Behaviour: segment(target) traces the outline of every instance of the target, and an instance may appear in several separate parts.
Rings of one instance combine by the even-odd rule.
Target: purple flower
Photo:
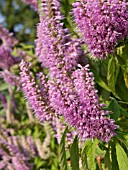
[[[58,144],[60,142],[60,138],[61,138],[66,126],[65,123],[62,122],[58,116],[58,110],[56,113],[55,110],[50,103],[51,102],[49,99],[49,92],[51,87],[49,83],[47,83],[47,77],[44,76],[43,73],[38,73],[37,76],[38,84],[37,84],[35,79],[33,78],[31,73],[30,70],[30,64],[26,62],[22,61],[20,65],[21,73],[20,72],[21,76],[22,89],[24,93],[26,98],[27,98],[29,103],[31,107],[34,111],[36,117],[43,123],[44,121],[48,121],[49,124],[51,124],[56,132],[56,136],[58,140]],[[73,139],[75,135],[73,134],[76,132],[68,132],[67,137],[67,142],[69,143],[74,140]]]
[[[1,45],[0,48],[0,68],[4,69],[8,69],[9,70],[11,66],[13,66],[15,64],[19,63],[21,59],[17,57],[13,57],[11,53],[12,53],[12,52],[11,48],[6,47],[3,45]]]
[[[97,92],[99,92],[95,89],[94,84],[94,76],[92,72],[90,72],[89,65],[86,66],[86,67],[79,69],[75,71],[74,72],[72,76],[73,76],[73,80],[76,92],[78,96],[79,103],[79,107],[77,109],[78,114],[76,113],[75,117],[76,115],[77,122],[75,126],[78,128],[79,135],[84,139],[89,138],[97,138],[103,141],[108,142],[111,138],[111,137],[115,135],[115,134],[114,130],[117,128],[115,124],[114,126],[114,120],[110,119],[108,115],[109,115],[109,111],[107,111],[103,110],[103,108],[104,104],[100,104]]]
[[[1,39],[4,46],[11,47],[15,45],[15,43],[16,45],[18,41],[13,37],[13,33],[9,33],[9,31],[1,25],[0,26],[0,39]]]
[[[55,0],[51,1],[49,0],[47,1],[42,1],[42,9],[44,13],[44,16],[40,16],[40,22],[37,28],[37,34],[36,49],[36,53],[39,58],[39,59],[43,66],[49,68],[51,73],[53,76],[57,76],[59,70],[63,70],[63,71],[67,70],[70,71],[75,68],[79,60],[81,55],[83,55],[83,51],[81,49],[81,41],[76,38],[72,40],[69,34],[69,33],[68,29],[64,29],[62,24],[61,21],[63,17],[61,13],[60,12],[60,6],[59,1]]]
[[[12,166],[12,169],[21,170],[28,170],[33,168],[33,164],[30,161],[32,157],[36,157],[40,155],[39,154],[37,150],[37,147],[35,143],[33,138],[30,136],[13,136],[9,130],[9,129],[4,130],[6,129],[1,128],[0,131],[0,158],[1,156],[0,165],[0,169],[2,170],[3,168],[7,169],[5,168],[11,169]]]
[[[35,81],[33,77],[31,72],[30,71],[30,64],[22,60],[22,62],[20,64],[21,74],[20,72],[21,78],[22,88],[25,95],[28,100],[31,107],[34,111],[35,112],[35,116],[41,121],[49,120],[51,117],[49,113],[50,108],[46,104],[45,99],[43,99],[42,93],[40,88],[38,84]]]
[[[100,59],[104,59],[106,58],[108,54],[110,54],[114,53],[114,50],[119,40],[124,40],[124,38],[128,37],[128,11],[127,4],[126,0],[101,0],[103,1],[97,0],[81,0],[80,2],[76,2],[73,4],[74,8],[73,11],[76,23],[77,23],[78,27],[81,32],[83,36],[83,38],[94,58],[95,57],[96,57]]]
[[[50,71],[48,77],[45,77],[42,73],[38,74],[36,81],[32,75],[30,71],[30,65],[22,61],[20,65],[21,71],[21,77],[22,85],[24,93],[36,115],[41,121],[47,120],[51,122],[57,118],[57,123],[59,120],[59,118],[64,117],[69,126],[74,128],[75,131],[78,135],[82,141],[84,141],[89,138],[98,138],[103,141],[107,142],[115,135],[114,131],[116,128],[114,121],[109,118],[109,112],[103,109],[103,104],[100,104],[98,96],[97,91],[94,86],[94,75],[90,72],[88,64],[85,68],[79,65],[78,66],[79,60],[84,53],[81,49],[82,42],[77,39],[71,39],[69,35],[69,31],[67,29],[63,29],[63,25],[61,22],[62,16],[59,9],[60,7],[58,0],[43,0],[42,5],[44,15],[40,17],[40,23],[37,29],[37,43],[36,52],[39,59],[43,66],[47,67]],[[61,134],[57,127],[57,135],[60,142],[59,134]],[[62,128],[66,125],[61,124]]]
[[[78,135],[82,141],[84,141],[89,138],[97,138],[103,141],[108,142],[111,138],[111,137],[115,135],[114,130],[116,129],[116,125],[114,125],[114,121],[109,118],[108,116],[109,112],[104,110],[103,110],[102,106],[99,102],[97,91],[94,86],[94,78],[93,73],[91,73],[87,65],[86,67],[80,67],[82,68],[75,70],[77,71],[73,71],[71,75],[63,74],[61,74],[59,78],[56,79],[56,81],[49,80],[49,95],[50,105],[55,111],[57,113],[61,116],[64,115],[65,119],[70,126],[75,128]]]
[[[2,41],[2,45],[0,47],[0,68],[4,69],[8,69],[9,70],[11,66],[12,66],[17,63],[20,62],[20,58],[13,57],[11,53],[12,53],[12,48],[15,44],[16,46],[17,41],[13,36],[13,34],[11,33],[1,25],[0,26],[0,38]]]
[[[4,71],[1,71],[0,73],[0,77],[4,79],[4,81],[10,84],[10,85],[17,86],[19,89],[21,85],[20,78],[20,77],[12,74],[12,73],[7,70]]]

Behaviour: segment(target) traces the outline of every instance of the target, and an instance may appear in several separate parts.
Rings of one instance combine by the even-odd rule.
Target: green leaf
[[[118,95],[122,100],[123,101],[128,101],[128,90],[125,84],[124,80],[123,71],[121,70],[118,77],[116,86],[116,90],[118,94]]]
[[[128,70],[127,70],[124,72],[124,81],[125,81],[125,84],[128,89]],[[127,68],[128,69],[128,68]]]
[[[70,149],[70,153],[71,163],[72,170],[79,170],[79,151],[78,144],[78,140],[77,136],[76,136]]]
[[[100,63],[96,62],[97,63],[92,63],[91,68],[92,72],[93,71],[96,83],[103,88],[108,91],[111,92],[111,90],[110,89],[104,81],[104,79],[103,81],[104,75],[101,75],[102,71],[101,72],[103,63],[102,62],[102,66]],[[106,76],[105,74],[105,78],[106,80]],[[104,64],[106,67],[105,63]],[[100,68],[101,66],[101,70]]]
[[[37,169],[41,168],[44,163],[40,157],[36,157],[34,160],[35,169]]]
[[[128,132],[128,122],[119,121],[118,123],[117,121],[117,126],[118,124],[120,128],[121,128],[126,132]]]
[[[59,163],[60,161],[60,166],[61,170],[67,170],[68,169],[67,166],[66,154],[65,147],[65,140],[67,131],[67,127],[66,127],[62,137],[61,140],[59,148],[60,149],[59,152],[59,161],[60,159]]]
[[[34,47],[34,45],[30,45],[22,43],[20,43],[21,47],[22,47],[26,50],[29,49],[33,49]]]
[[[120,106],[119,106],[117,101],[115,100],[117,99],[111,98],[111,101],[109,105],[109,110],[110,110],[114,113],[111,114],[111,118],[115,119],[113,120],[118,120],[118,119],[120,115]]]
[[[120,107],[120,111],[122,115],[128,117],[128,113],[125,109],[120,106],[118,107]]]
[[[92,143],[92,145],[89,150],[88,154],[89,158],[90,170],[95,170],[96,168],[95,156],[96,148],[96,141],[95,139]]]
[[[116,64],[115,61],[116,63],[114,56],[112,56],[109,61],[108,64],[108,73],[107,74],[108,86],[111,90],[115,97],[119,98],[116,92],[115,85],[116,85],[117,77],[116,65],[114,64]],[[118,73],[119,75],[119,71],[118,69]]]
[[[1,83],[0,88],[0,92],[8,89],[9,88],[9,84],[5,83]]]
[[[117,49],[117,55],[119,62],[119,63],[121,66],[123,72],[125,84],[128,89],[128,44],[126,44],[118,48]]]
[[[128,158],[125,152],[124,151],[124,150],[120,145],[118,142],[116,145],[116,151],[117,159],[119,166],[119,170],[127,170],[128,168]]]
[[[95,170],[96,169],[96,165],[95,158],[96,148],[97,140],[96,139],[93,141],[89,140],[85,142],[85,144],[82,151],[82,156],[84,160],[83,161],[83,162],[86,166],[88,170],[88,166],[89,164],[89,169],[91,170]],[[88,162],[87,160],[88,157]]]
[[[96,155],[100,155],[100,156],[105,154],[105,151],[100,148],[98,144],[96,147]]]
[[[105,155],[104,158],[105,168],[107,168],[107,170],[112,170],[112,163],[111,163],[109,150],[107,150]]]
[[[118,48],[117,49],[117,54],[119,58],[121,66],[123,64],[128,64],[128,44],[124,44],[126,45],[121,46]]]
[[[103,88],[108,91],[111,92],[110,88],[109,88],[105,82],[98,76],[94,73],[95,79],[95,80],[97,83],[98,84]]]
[[[108,72],[107,76],[108,84],[109,88],[114,92],[115,92],[115,68],[114,57],[111,57],[110,61],[109,59],[108,68]]]
[[[92,145],[92,141],[90,139],[86,141],[82,149],[82,159],[83,165],[87,168],[85,169],[89,170],[87,159],[88,153],[89,150]]]
[[[111,143],[111,152],[112,166],[112,170],[119,170],[118,162],[117,161],[116,150],[115,146],[117,145],[115,143]]]
[[[76,27],[74,23],[72,21],[70,13],[72,11],[71,7],[72,9],[72,4],[74,0],[62,0],[60,1],[61,5],[61,10],[63,14],[65,17],[63,21],[64,22],[64,26],[70,29],[70,30],[73,34],[77,35],[77,31],[76,33],[75,28]]]

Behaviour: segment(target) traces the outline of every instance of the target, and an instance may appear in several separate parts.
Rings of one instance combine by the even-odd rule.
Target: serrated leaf
[[[118,120],[118,119],[120,115],[120,106],[119,106],[117,101],[115,100],[117,99],[111,98],[111,101],[109,105],[109,110],[110,110],[114,113],[111,114],[111,118],[115,119],[113,120]]]
[[[82,149],[82,159],[83,165],[87,168],[85,169],[89,170],[88,165],[87,158],[88,154],[87,156],[89,150],[92,145],[92,141],[90,139],[88,140],[84,143],[84,145]]]
[[[71,164],[72,170],[79,170],[79,151],[78,144],[78,140],[77,136],[76,136],[70,149],[70,154]]]
[[[119,170],[127,170],[128,168],[128,158],[124,150],[120,145],[118,142],[116,145],[116,151],[117,159],[119,167]]]
[[[88,153],[89,149],[92,145],[92,141],[90,139],[88,140],[84,143],[84,145],[82,149],[82,153],[85,154],[83,153]]]
[[[60,162],[59,160],[61,170],[67,170],[68,169],[67,166],[66,154],[65,147],[65,140],[67,131],[67,127],[66,127],[62,137],[61,140],[59,148],[59,158]]]
[[[85,160],[83,160],[86,165],[87,169],[89,164],[89,169],[91,170],[95,170],[96,169],[95,156],[96,148],[97,140],[96,139],[93,141],[89,140],[85,142],[82,152],[83,158],[85,158]],[[87,163],[87,159],[88,157],[88,161]]]
[[[95,139],[92,143],[92,145],[89,150],[88,154],[89,158],[90,170],[95,170],[96,168],[95,158],[96,146],[96,141]]]

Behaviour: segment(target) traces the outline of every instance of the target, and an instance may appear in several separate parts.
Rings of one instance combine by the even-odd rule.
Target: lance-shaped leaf
[[[111,101],[109,105],[109,109],[114,113],[111,114],[111,118],[115,119],[113,120],[118,120],[118,119],[120,115],[120,106],[119,106],[117,101],[113,98],[111,98]]]
[[[59,152],[60,166],[61,170],[67,170],[67,164],[66,155],[65,144],[65,140],[67,131],[67,127],[66,127],[62,137],[61,140],[59,148],[60,149]]]
[[[113,55],[109,61],[108,66],[108,71],[107,75],[108,85],[115,97],[116,96],[118,99],[118,96],[116,92],[115,87],[117,79],[116,67],[115,62],[115,57],[114,59]]]
[[[127,170],[128,168],[128,158],[124,150],[120,145],[120,144],[117,143],[116,146],[116,151],[117,159],[119,167],[120,170]]]
[[[95,170],[96,168],[95,156],[96,148],[97,140],[96,139],[92,141],[90,140],[86,141],[84,146],[82,152],[83,163],[85,164],[87,170],[90,169],[91,170]]]
[[[72,170],[79,170],[79,151],[78,144],[78,140],[77,136],[76,136],[70,149],[70,154],[71,162]]]

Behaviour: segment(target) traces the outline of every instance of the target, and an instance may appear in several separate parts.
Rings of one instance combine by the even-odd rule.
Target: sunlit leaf
[[[116,145],[116,146],[117,162],[118,160],[119,168],[121,170],[127,170],[128,168],[128,158],[124,150],[120,145],[118,142]]]
[[[5,83],[1,83],[0,88],[0,92],[8,89],[9,88],[9,84]]]
[[[83,160],[84,163],[89,170],[90,167],[90,170],[95,170],[96,169],[96,165],[95,158],[96,148],[97,140],[96,139],[93,141],[89,140],[85,142],[85,143],[82,150]],[[88,161],[87,159],[88,157]]]

